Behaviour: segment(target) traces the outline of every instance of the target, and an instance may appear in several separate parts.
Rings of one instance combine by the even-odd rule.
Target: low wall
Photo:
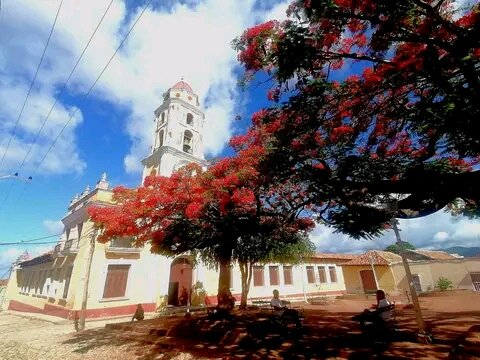
[[[26,304],[15,300],[11,300],[7,309],[27,313],[38,313],[68,319],[74,319],[76,315],[78,316],[81,310],[71,310],[49,304],[45,304],[43,308],[41,308]],[[137,305],[133,304],[131,305],[127,305],[107,308],[87,309],[86,314],[86,318],[97,318],[127,315],[134,315]],[[146,303],[141,305],[145,312],[154,312],[156,308],[156,303]]]

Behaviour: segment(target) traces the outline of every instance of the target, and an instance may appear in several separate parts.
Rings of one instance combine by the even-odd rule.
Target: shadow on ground
[[[124,345],[128,343],[139,359],[145,360],[157,358],[162,353],[162,359],[169,359],[183,352],[187,352],[198,358],[262,359],[266,358],[275,359],[326,358],[365,359],[374,358],[381,359],[446,358],[452,349],[458,346],[460,340],[465,338],[466,331],[474,325],[480,323],[480,313],[442,313],[426,312],[426,321],[431,326],[435,341],[430,344],[418,343],[415,331],[414,313],[410,310],[406,309],[398,313],[397,319],[400,330],[380,339],[371,339],[361,334],[356,323],[350,319],[355,313],[337,313],[318,311],[305,312],[306,318],[302,329],[297,329],[292,325],[281,326],[271,319],[271,314],[257,311],[236,312],[230,320],[212,319],[203,314],[198,314],[188,318],[178,316],[148,320],[134,323],[109,324],[106,328],[85,331],[76,334],[63,343],[75,345],[75,353],[86,353],[94,348],[109,345]]]

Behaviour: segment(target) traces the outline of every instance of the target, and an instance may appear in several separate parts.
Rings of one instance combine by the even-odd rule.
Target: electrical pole
[[[82,304],[80,313],[78,331],[81,331],[85,329],[85,321],[87,304],[88,296],[88,290],[90,274],[91,267],[95,246],[95,242],[97,235],[97,230],[95,229],[92,234],[90,240],[90,244],[89,251],[85,268],[84,279],[85,279],[82,300]]]
[[[376,287],[377,290],[380,289],[378,281],[375,270],[374,265],[374,259],[372,255],[370,254],[369,258],[371,267],[373,274]]]
[[[413,284],[412,276],[408,262],[401,239],[399,230],[397,224],[397,220],[394,218],[391,223],[396,237],[396,241],[399,248],[400,253],[404,267],[411,296],[417,323],[419,330],[419,335],[426,335],[425,326],[417,294],[415,288]]]

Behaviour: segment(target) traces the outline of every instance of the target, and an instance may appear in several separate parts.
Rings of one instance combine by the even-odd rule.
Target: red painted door
[[[372,270],[361,270],[360,273],[361,278],[363,287],[365,293],[376,292],[377,288],[374,275]]]

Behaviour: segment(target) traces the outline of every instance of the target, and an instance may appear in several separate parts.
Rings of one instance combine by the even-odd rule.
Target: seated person
[[[270,302],[271,305],[274,309],[275,314],[281,318],[283,319],[288,318],[292,319],[295,323],[297,327],[297,328],[301,328],[300,316],[297,310],[288,308],[286,306],[279,297],[279,291],[275,289],[274,291],[273,289],[273,297]]]
[[[139,321],[144,319],[144,310],[141,304],[138,304],[135,312],[133,316],[131,321],[134,321],[135,318],[138,322]]]
[[[219,303],[218,307],[219,309],[223,309],[228,311],[232,310],[235,306],[236,299],[232,294],[230,290],[231,289],[227,289],[223,296],[219,298]]]
[[[366,323],[370,323],[376,326],[381,326],[389,322],[393,319],[393,312],[392,303],[386,299],[385,292],[382,290],[377,290],[376,293],[377,304],[375,309],[365,309],[363,313],[362,313],[351,318],[360,322],[362,329],[366,328]]]

